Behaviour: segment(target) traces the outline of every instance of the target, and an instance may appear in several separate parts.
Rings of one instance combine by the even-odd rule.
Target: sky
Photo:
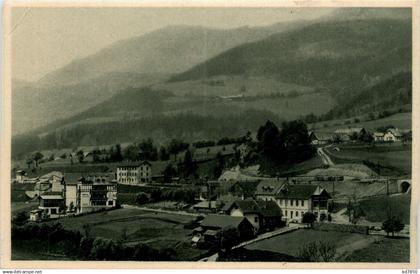
[[[46,74],[63,66],[75,59],[86,57],[119,40],[141,35],[171,25],[197,25],[224,29],[245,26],[258,26],[269,25],[283,21],[307,19],[314,19],[330,13],[333,9],[323,8],[302,8],[298,9],[282,8],[79,8],[16,8],[12,10],[11,36],[12,46],[12,78],[28,81],[36,81]]]

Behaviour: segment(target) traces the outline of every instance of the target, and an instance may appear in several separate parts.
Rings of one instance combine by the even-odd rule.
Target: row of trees
[[[83,234],[78,231],[73,231],[65,230],[60,223],[46,224],[29,223],[22,226],[12,225],[12,242],[39,240],[46,243],[45,246],[50,250],[62,253],[71,258],[78,260],[126,260],[149,261],[172,261],[176,259],[176,252],[173,248],[156,249],[151,247],[146,244],[138,244],[134,246],[126,246],[123,244],[124,236],[122,235],[120,240],[116,241],[100,238],[95,238],[90,236],[90,230],[87,226]]]
[[[176,201],[189,203],[193,203],[198,193],[198,189],[192,185],[191,187],[177,188],[155,189],[148,193],[144,192],[139,192],[136,196],[136,203],[140,205],[152,202],[167,201]]]
[[[267,121],[264,125],[260,127],[257,133],[257,142],[255,147],[255,151],[258,155],[261,163],[270,163],[276,165],[293,164],[298,163],[310,158],[314,155],[315,151],[311,144],[306,124],[303,121],[298,120],[282,123],[281,130],[271,121]]]

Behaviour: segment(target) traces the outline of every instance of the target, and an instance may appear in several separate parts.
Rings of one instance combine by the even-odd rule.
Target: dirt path
[[[318,155],[320,156],[322,161],[325,165],[334,166],[334,163],[328,155],[327,155],[323,149],[324,148],[318,148],[317,151]]]
[[[183,211],[175,211],[159,209],[155,209],[146,207],[135,206],[124,204],[121,206],[124,208],[135,209],[139,209],[139,210],[152,212],[163,213],[179,215],[190,216],[199,216],[199,214],[191,213]]]

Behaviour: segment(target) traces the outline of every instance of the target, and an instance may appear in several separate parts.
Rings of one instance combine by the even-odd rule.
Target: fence
[[[327,231],[347,232],[352,233],[369,234],[369,228],[368,226],[358,225],[345,224],[327,223],[314,223],[313,226],[314,230]]]

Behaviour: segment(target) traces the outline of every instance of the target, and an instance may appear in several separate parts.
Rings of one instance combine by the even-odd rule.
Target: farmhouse
[[[16,173],[16,177],[15,179],[17,183],[24,183],[27,178],[27,173],[25,171],[21,170],[17,170]]]
[[[276,195],[281,188],[287,181],[287,179],[282,178],[278,178],[276,179],[268,180],[264,180],[259,183],[255,194],[256,198],[259,199],[267,201],[271,200],[274,201],[276,200]]]
[[[322,145],[332,143],[334,140],[334,135],[330,133],[314,132],[313,131],[309,133],[309,137],[311,141],[311,144],[316,145]]]
[[[342,141],[349,141],[355,139],[353,138],[358,138],[358,139],[362,138],[368,133],[365,128],[341,128],[343,129],[338,129],[334,131],[334,134]]]
[[[283,212],[286,221],[296,221],[300,222],[305,212],[313,212],[318,220],[322,221],[328,214],[328,207],[331,197],[327,191],[319,186],[313,185],[307,185],[301,184],[295,185],[285,184],[276,195],[276,200]]]
[[[244,200],[245,199],[254,197],[255,193],[260,182],[260,180],[245,180],[243,181],[239,181],[233,184],[229,189],[229,193],[232,197],[237,198]]]
[[[387,130],[387,131],[384,135],[384,141],[389,142],[394,142],[401,141],[403,136],[399,130],[395,128],[391,128]]]
[[[227,215],[207,215],[203,220],[200,226],[201,234],[200,236],[204,237],[204,241],[218,244],[220,241],[221,233],[226,230],[231,229],[238,229],[239,237],[244,240],[252,238],[254,235],[254,228],[250,222],[244,217],[235,217]]]
[[[140,162],[127,163],[123,165],[118,166],[117,171],[117,182],[120,184],[136,185],[140,184],[151,183],[152,173],[152,166],[150,162],[146,161]]]
[[[382,132],[374,132],[372,135],[375,142],[383,142],[384,140],[384,135],[386,135]]]
[[[250,223],[254,226],[254,232],[257,233],[260,231],[272,229],[281,225],[282,221],[282,213],[280,208],[275,201],[270,201],[258,200],[250,199],[244,200],[237,200],[230,203],[226,205],[222,210],[227,214],[231,216],[236,216],[243,217],[247,218]]]
[[[48,192],[46,193],[45,193],[40,196],[39,205],[38,209],[42,210],[49,218],[53,218],[60,217],[58,216],[65,213],[64,203],[64,199],[61,192]]]

